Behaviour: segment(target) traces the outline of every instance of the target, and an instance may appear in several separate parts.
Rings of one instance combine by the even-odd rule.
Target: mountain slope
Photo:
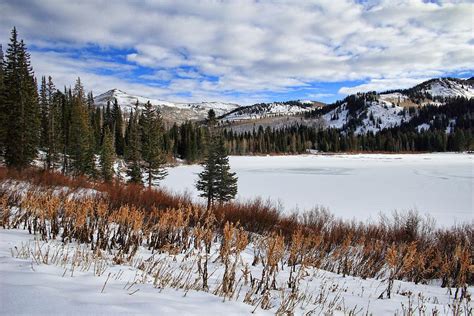
[[[474,99],[474,79],[439,78],[428,80],[409,89],[388,91],[380,93],[361,93],[347,97],[342,101],[329,105],[321,111],[316,111],[310,116],[321,119],[326,127],[349,131],[359,134],[370,132],[376,133],[382,130],[399,126],[412,120],[420,115],[420,110],[430,105],[439,107],[456,98]],[[432,118],[423,120],[415,120],[419,123],[418,131],[429,129],[430,125],[434,122]],[[456,126],[456,118],[450,117],[449,121],[451,126]],[[451,128],[445,131],[450,132]]]
[[[433,79],[422,83],[412,88],[412,90],[427,94],[432,97],[446,97],[450,98],[457,97],[474,98],[474,83],[470,80],[465,80],[453,78],[439,78],[437,79]]]
[[[142,110],[144,105],[148,102],[160,109],[162,115],[165,120],[173,122],[181,123],[188,120],[202,120],[206,118],[209,110],[213,108],[217,115],[220,116],[228,112],[240,107],[240,105],[231,103],[215,102],[187,103],[180,103],[148,98],[129,94],[119,89],[113,89],[95,97],[94,102],[96,106],[106,106],[109,101],[112,107],[112,105],[115,100],[116,99],[123,112],[126,116],[133,110],[136,108],[138,101],[138,108]]]
[[[238,121],[262,119],[271,117],[290,116],[312,111],[325,105],[322,103],[310,101],[288,101],[286,102],[262,103],[244,107],[238,108],[222,116],[221,119],[225,121]]]

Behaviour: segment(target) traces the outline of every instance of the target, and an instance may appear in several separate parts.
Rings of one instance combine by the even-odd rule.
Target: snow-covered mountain
[[[116,99],[124,114],[126,115],[136,108],[138,101],[138,108],[142,110],[144,105],[148,102],[159,108],[164,119],[173,122],[183,122],[187,120],[201,120],[206,118],[209,110],[213,109],[218,117],[225,114],[240,107],[240,105],[231,103],[215,102],[185,103],[173,102],[156,99],[152,99],[140,96],[132,95],[118,89],[113,89],[95,97],[94,102],[96,106],[106,106],[108,101],[112,105],[115,100]]]
[[[325,104],[312,101],[299,101],[276,102],[272,103],[262,103],[238,108],[220,117],[224,121],[239,121],[252,120],[273,117],[290,116],[305,113],[322,107]]]
[[[158,106],[163,106],[174,107],[175,105],[174,103],[162,100],[152,99],[134,95],[130,95],[123,91],[118,89],[112,89],[95,97],[94,98],[94,103],[98,106],[106,106],[107,102],[110,102],[112,106],[115,99],[116,99],[123,112],[126,113],[130,112],[130,110],[135,109],[138,100],[139,108],[143,108],[143,105],[150,101],[151,104]]]
[[[428,80],[409,89],[383,92],[379,94],[368,93],[349,96],[344,101],[328,106],[324,112],[320,114],[320,119],[322,119],[327,127],[353,131],[357,134],[372,132],[376,132],[388,128],[400,126],[402,123],[410,121],[416,115],[414,111],[410,111],[407,109],[432,105],[439,106],[445,103],[447,98],[452,98],[461,97],[470,99],[474,97],[474,78],[466,79],[442,78]],[[425,124],[421,127],[425,130],[429,128],[429,124]]]
[[[457,97],[474,98],[474,80],[470,79],[465,80],[461,79],[451,78],[439,78],[437,79],[433,79],[422,83],[412,88],[412,90],[420,92],[431,96],[432,97]]]
[[[403,108],[403,107],[389,101],[378,99],[380,100],[366,101],[365,99],[360,107],[352,105],[347,102],[344,103],[325,114],[321,116],[327,127],[339,129],[345,129],[352,128],[356,134],[360,134],[370,132],[377,132],[383,129],[399,126],[403,122],[411,119],[410,113]]]

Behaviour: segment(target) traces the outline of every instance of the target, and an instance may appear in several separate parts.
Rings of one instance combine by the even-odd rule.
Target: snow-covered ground
[[[21,314],[48,315],[115,315],[119,314],[162,315],[249,315],[253,312],[257,315],[272,315],[278,311],[278,306],[286,300],[290,306],[291,300],[286,285],[290,268],[279,269],[275,280],[279,290],[270,291],[270,309],[266,310],[243,302],[250,285],[242,280],[243,266],[256,278],[262,273],[260,264],[252,266],[253,251],[248,247],[240,255],[236,279],[240,283],[238,292],[231,299],[211,294],[219,285],[224,270],[218,258],[219,248],[212,249],[210,264],[209,292],[192,289],[193,281],[197,276],[192,272],[196,262],[193,253],[170,255],[165,252],[152,254],[144,248],[140,248],[138,254],[128,262],[121,264],[114,264],[111,253],[105,252],[100,256],[94,256],[89,245],[63,244],[58,241],[43,242],[31,235],[25,230],[0,230],[0,314],[7,315]],[[387,286],[385,280],[367,279],[340,275],[313,268],[307,268],[299,284],[301,293],[296,298],[295,315],[406,315],[409,309],[413,312],[419,310],[421,315],[451,315],[456,305],[448,289],[442,288],[435,282],[429,285],[395,281],[391,299],[376,299]],[[469,304],[465,299],[459,307],[463,316]],[[161,286],[170,283],[169,278],[176,278],[176,287]],[[468,291],[472,293],[473,288],[468,286]]]
[[[128,265],[113,265],[109,262],[105,264],[100,276],[94,273],[95,265],[79,267],[72,274],[72,264],[60,266],[53,264],[45,264],[32,258],[17,258],[17,252],[29,243],[31,247],[41,246],[44,253],[47,247],[53,249],[61,249],[60,243],[49,242],[50,246],[42,242],[35,243],[34,237],[25,230],[6,230],[0,229],[0,315],[110,315],[125,314],[170,315],[174,314],[187,315],[236,315],[249,314],[253,307],[241,302],[228,302],[224,304],[221,298],[205,292],[190,291],[185,295],[184,291],[179,291],[170,288],[158,289],[149,284],[132,284],[143,271]],[[77,249],[77,245],[70,245],[70,255]],[[88,246],[82,248],[84,256]],[[261,311],[257,314],[272,314]]]
[[[379,213],[388,214],[395,210],[400,211],[416,210],[421,214],[428,214],[435,219],[438,225],[445,226],[474,221],[473,185],[474,179],[474,155],[448,153],[444,154],[398,154],[322,155],[239,157],[230,157],[231,169],[237,173],[239,190],[238,198],[244,199],[260,197],[282,203],[285,211],[289,213],[296,209],[301,212],[317,206],[327,207],[336,216],[348,219],[367,220],[377,220]],[[187,192],[199,200],[194,184],[201,169],[198,165],[183,166],[168,169],[169,174],[160,186],[176,192]]]

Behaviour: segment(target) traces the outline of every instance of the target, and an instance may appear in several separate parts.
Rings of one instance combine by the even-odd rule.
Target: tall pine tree
[[[116,154],[120,156],[123,156],[124,152],[124,139],[123,126],[124,128],[123,117],[122,112],[117,100],[115,98],[111,116],[112,116],[113,121],[114,137],[114,145]]]
[[[138,110],[136,110],[135,113],[131,112],[127,129],[127,133],[126,137],[127,141],[125,149],[125,159],[127,163],[127,175],[129,178],[128,182],[133,183],[142,184],[141,163],[141,142],[140,131],[138,123]]]
[[[216,201],[219,203],[227,202],[235,198],[237,191],[237,178],[235,174],[231,172],[229,164],[227,152],[224,141],[223,136],[217,133],[215,129],[216,121],[214,110],[210,110],[208,117],[208,126],[209,130],[208,137],[208,149],[203,165],[204,170],[199,175],[196,187],[200,192],[200,196],[207,199],[207,207],[208,209],[212,208]]]
[[[142,135],[142,158],[144,162],[144,166],[146,170],[147,176],[148,187],[151,187],[154,182],[157,181],[162,180],[167,174],[164,168],[164,165],[166,161],[166,157],[163,151],[163,131],[162,120],[157,108],[154,109],[149,101],[148,101],[145,106],[141,116],[140,123]]]
[[[70,134],[70,154],[73,161],[72,164],[75,174],[84,174],[94,177],[96,174],[94,159],[94,154],[93,137],[89,123],[88,109],[85,98],[84,89],[79,78],[78,78],[75,85],[72,100]]]
[[[45,100],[41,102],[45,103],[47,108],[43,110],[42,115],[42,131],[41,136],[43,140],[43,147],[45,151],[45,165],[46,169],[55,168],[59,158],[60,142],[61,130],[60,126],[61,114],[60,110],[61,108],[61,94],[57,92],[51,77],[49,75],[47,83],[44,79]],[[40,94],[41,98],[39,99],[43,99],[43,87]]]
[[[112,180],[113,176],[113,165],[115,158],[113,142],[113,137],[111,133],[108,129],[105,129],[105,132],[100,154],[101,170],[101,174],[103,179],[107,182]]]
[[[39,143],[40,129],[40,115],[37,90],[32,68],[30,64],[30,57],[23,41],[18,41],[17,31],[13,28],[9,45],[6,54],[4,81],[5,88],[4,89],[4,108],[7,110],[5,144],[5,161],[7,166],[22,169],[28,167],[37,155],[37,148]]]

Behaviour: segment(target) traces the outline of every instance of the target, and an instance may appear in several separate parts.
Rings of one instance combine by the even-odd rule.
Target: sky
[[[33,68],[37,76],[51,75],[57,87],[73,85],[77,77],[96,95],[115,88],[137,95],[158,99],[182,102],[219,101],[243,104],[301,99],[331,102],[358,91],[384,90],[409,87],[433,77],[471,77],[474,73],[474,10],[472,1],[423,1],[419,0],[355,1],[344,0],[292,1],[194,1],[182,0],[164,1],[49,0],[0,0],[0,42],[5,50],[9,40],[11,29],[16,26],[20,38],[24,39],[31,55]]]

